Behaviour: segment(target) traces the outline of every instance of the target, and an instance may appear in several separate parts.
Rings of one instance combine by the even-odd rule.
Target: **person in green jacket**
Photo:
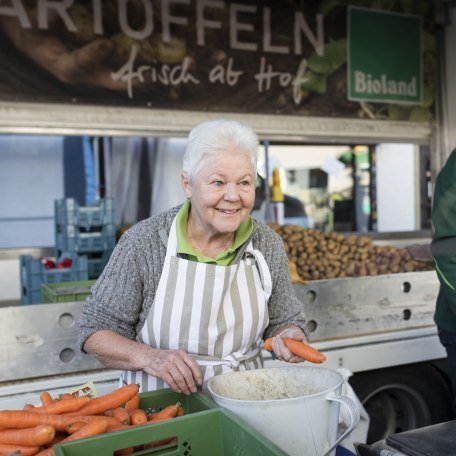
[[[432,211],[432,220],[434,231],[431,250],[440,284],[439,293],[437,299],[434,320],[438,327],[440,341],[446,349],[453,391],[453,412],[456,417],[456,149],[453,150],[444,166],[438,174],[436,178]]]

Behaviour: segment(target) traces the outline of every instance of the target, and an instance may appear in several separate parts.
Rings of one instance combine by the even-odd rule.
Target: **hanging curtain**
[[[140,138],[136,137],[128,138],[115,138],[107,138],[103,145],[103,158],[105,173],[106,196],[115,198],[116,216],[115,220],[116,224],[131,224],[155,214],[162,212],[182,203],[185,198],[181,185],[182,160],[187,140],[178,138]]]
[[[150,210],[150,214],[156,214],[167,210],[182,203],[186,199],[181,184],[182,161],[186,145],[186,139],[176,138],[159,138],[154,146],[149,139],[149,149],[151,152],[151,161],[153,165],[152,196]]]

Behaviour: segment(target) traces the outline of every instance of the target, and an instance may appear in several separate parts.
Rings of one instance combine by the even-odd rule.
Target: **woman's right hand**
[[[143,371],[150,375],[160,378],[175,392],[188,394],[197,392],[197,385],[202,385],[202,377],[200,369],[195,359],[183,350],[169,350],[153,349],[153,356],[150,357],[147,365],[143,367]]]
[[[285,337],[293,339],[307,343],[305,335],[301,328],[293,325],[288,328],[272,338],[272,345],[275,356],[280,360],[283,360],[292,363],[300,363],[304,361],[304,360],[295,355],[291,352],[283,341],[283,337]]]

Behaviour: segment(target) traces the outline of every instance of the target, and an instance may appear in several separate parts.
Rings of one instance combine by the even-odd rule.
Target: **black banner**
[[[121,0],[113,1],[91,0],[10,0],[0,2],[1,49],[0,54],[0,99],[11,101],[68,103],[128,106],[144,106],[159,109],[168,109],[313,116],[377,118],[426,121],[432,118],[434,94],[435,42],[433,34],[432,1],[378,0],[349,1],[343,0],[302,1],[298,2],[281,0],[257,1],[185,0]],[[407,14],[420,15],[423,19],[424,48],[423,52],[424,102],[419,106],[407,106],[361,103],[347,100],[347,7],[349,3]]]

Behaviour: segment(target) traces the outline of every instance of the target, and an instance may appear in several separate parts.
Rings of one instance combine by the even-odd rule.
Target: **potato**
[[[360,236],[353,235],[345,236],[340,233],[327,233],[312,229],[305,229],[297,225],[271,225],[272,229],[282,237],[289,260],[296,264],[296,271],[303,280],[318,280],[348,277],[373,276],[381,274],[386,274],[429,270],[433,268],[431,263],[414,261],[408,249],[401,249],[391,246],[376,246],[366,235]]]

